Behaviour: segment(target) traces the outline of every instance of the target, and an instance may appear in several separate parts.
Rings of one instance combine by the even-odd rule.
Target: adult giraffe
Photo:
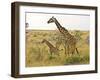
[[[65,46],[66,44],[65,49],[65,54],[67,54],[66,50],[68,49],[68,55],[69,53],[74,54],[76,49],[77,54],[79,54],[78,49],[76,47],[77,40],[76,39],[73,35],[70,34],[68,30],[61,26],[59,22],[58,22],[56,18],[53,17],[49,19],[47,23],[49,24],[50,23],[55,23],[57,27],[60,32],[65,38]],[[67,47],[67,48],[66,49],[66,47]]]

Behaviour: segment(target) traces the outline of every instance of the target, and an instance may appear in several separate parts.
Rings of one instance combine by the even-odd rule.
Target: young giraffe
[[[75,37],[69,33],[69,31],[60,25],[60,24],[57,20],[56,18],[52,17],[52,19],[51,17],[47,23],[53,23],[53,21],[56,25],[61,34],[65,37],[65,46],[66,44],[65,49],[65,54],[67,54],[66,49],[66,45],[67,47],[68,51],[68,55],[69,53],[74,54],[76,49],[77,54],[79,54],[78,49],[77,51],[76,44],[77,42]]]
[[[49,48],[50,53],[52,56],[53,53],[59,55],[59,49],[58,49],[51,44],[50,42],[45,39],[43,39],[42,43],[46,43]]]

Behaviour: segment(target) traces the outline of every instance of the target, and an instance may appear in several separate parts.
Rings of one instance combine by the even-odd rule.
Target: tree
[[[28,28],[29,27],[29,23],[25,23],[25,27]]]

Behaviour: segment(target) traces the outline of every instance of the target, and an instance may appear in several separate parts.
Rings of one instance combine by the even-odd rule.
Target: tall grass
[[[55,54],[51,55],[49,49],[49,47],[45,44],[41,43],[43,39],[46,39],[55,46],[56,46],[56,42],[60,40],[58,40],[59,38],[58,39],[59,34],[58,36],[59,33],[56,31],[41,31],[43,30],[37,31],[31,30],[27,30],[26,37],[26,67],[44,66],[53,66],[66,65],[70,65],[85,64],[89,64],[90,59],[89,54],[90,56],[89,51],[89,46],[86,42],[85,44],[85,41],[87,37],[88,35],[89,37],[89,32],[83,31],[84,32],[80,31],[80,34],[81,38],[79,42],[78,40],[77,46],[79,51],[79,55],[77,54],[69,55],[65,55],[64,50],[63,44],[60,45],[59,50],[60,50],[59,52],[59,56]],[[70,31],[73,32],[73,36],[74,35],[74,31]]]

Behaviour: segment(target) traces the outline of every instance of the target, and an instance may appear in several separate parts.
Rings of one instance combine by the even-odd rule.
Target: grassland
[[[62,44],[59,48],[60,49],[59,53],[59,56],[54,54],[52,56],[49,51],[49,47],[44,43],[41,43],[43,39],[46,39],[47,40],[55,46],[56,44],[56,37],[59,36],[59,32],[55,30],[56,31],[50,30],[52,31],[48,30],[26,30],[26,67],[30,67],[43,66],[53,66],[68,65],[72,65],[85,64],[89,64],[89,44],[87,44],[87,38],[89,35],[89,31],[81,31],[78,33],[80,38],[78,38],[79,40],[77,42],[77,47],[79,51],[79,56],[78,54],[70,55],[65,55],[64,53],[64,49]],[[76,34],[75,31],[70,31],[71,34],[74,35]]]

